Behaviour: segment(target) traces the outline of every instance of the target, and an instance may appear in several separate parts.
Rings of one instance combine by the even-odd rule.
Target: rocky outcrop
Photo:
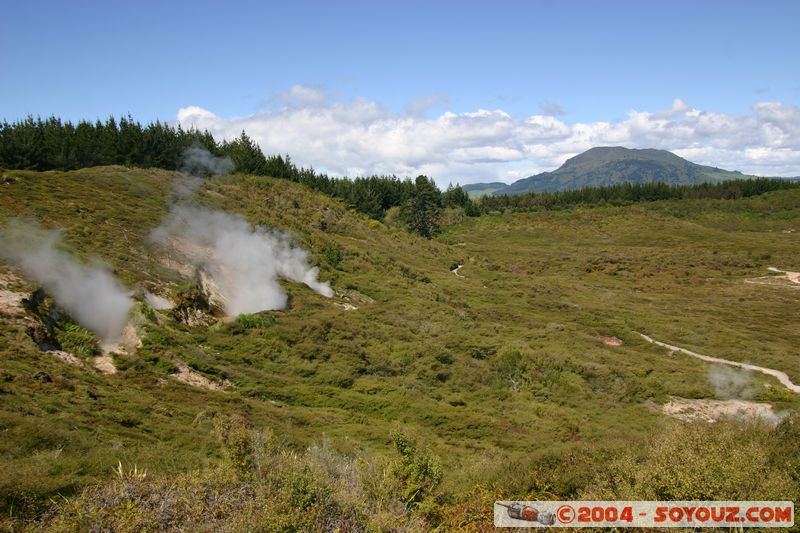
[[[22,306],[32,319],[28,324],[25,331],[41,351],[52,351],[61,350],[61,346],[56,336],[55,328],[60,317],[57,308],[46,301],[46,295],[43,289],[39,288],[32,293],[28,298],[23,298],[21,301]]]
[[[198,269],[194,282],[191,286],[178,294],[179,299],[172,312],[175,319],[191,326],[209,325],[215,322],[217,318],[224,316],[225,299],[212,277],[202,269]]]

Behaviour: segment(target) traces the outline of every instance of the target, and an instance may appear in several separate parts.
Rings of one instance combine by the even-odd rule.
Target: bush
[[[80,325],[73,322],[69,322],[63,326],[63,332],[59,337],[59,341],[63,349],[79,357],[89,358],[99,354],[98,339],[95,334]]]
[[[332,450],[327,441],[300,452],[279,444],[274,432],[254,430],[242,416],[215,417],[214,430],[221,443],[225,459],[224,464],[207,470],[160,478],[137,467],[118,467],[107,482],[87,489],[74,498],[55,501],[50,511],[35,525],[37,530],[58,531],[178,531],[430,531],[434,527],[410,508],[430,495],[441,479],[441,470],[432,456],[419,452],[413,442],[400,434],[394,439],[401,458],[392,464],[366,456],[351,459]]]
[[[337,268],[343,257],[342,249],[337,246],[333,246],[325,249],[323,256],[326,262],[333,268]]]
[[[399,460],[393,464],[393,473],[402,482],[402,497],[407,508],[412,509],[417,507],[432,494],[442,480],[442,470],[437,458],[428,452],[418,450],[416,442],[403,433],[397,433],[392,437],[395,447],[400,456]]]
[[[234,321],[245,329],[265,329],[273,325],[277,322],[276,318],[271,315],[263,313],[257,313],[253,314],[239,314]]]
[[[580,497],[587,499],[672,500],[782,500],[793,494],[793,483],[784,465],[771,463],[770,451],[776,445],[774,431],[762,423],[745,425],[732,421],[723,421],[712,424],[672,424],[660,433],[653,435],[646,445],[631,449],[609,463],[606,468]]]

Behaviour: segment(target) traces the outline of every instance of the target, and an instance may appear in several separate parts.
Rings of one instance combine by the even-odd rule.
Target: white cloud
[[[279,98],[286,106],[296,108],[318,106],[325,104],[326,100],[326,96],[324,92],[320,90],[299,85],[294,85],[287,91],[280,94]]]
[[[360,98],[347,102],[333,102],[320,90],[296,85],[280,96],[283,106],[244,117],[224,118],[195,105],[179,109],[177,119],[180,124],[209,130],[218,140],[234,138],[244,129],[261,147],[266,154],[290,154],[299,165],[311,166],[335,175],[393,174],[404,177],[423,173],[432,177],[442,186],[449,182],[512,181],[531,174],[556,168],[568,158],[594,146],[620,145],[632,148],[659,148],[669,150],[698,163],[760,175],[800,175],[800,108],[778,102],[766,102],[755,104],[748,115],[735,116],[694,109],[677,97],[669,108],[650,112],[631,110],[626,118],[613,122],[567,123],[552,115],[537,115],[517,119],[500,109],[459,113],[445,112],[430,119],[423,114],[427,108],[445,102],[439,97],[423,98],[411,103],[402,113],[390,112],[376,102]]]

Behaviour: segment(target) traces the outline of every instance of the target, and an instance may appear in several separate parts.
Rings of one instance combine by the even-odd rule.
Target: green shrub
[[[169,374],[173,374],[178,372],[178,368],[174,364],[168,360],[158,356],[153,355],[145,357],[145,360],[149,363],[153,365],[157,368]]]
[[[341,249],[337,246],[333,246],[325,249],[323,256],[326,262],[333,268],[338,268],[339,265],[343,258],[343,253]]]
[[[235,323],[247,330],[252,329],[265,329],[277,323],[277,319],[273,316],[262,312],[263,313],[247,314],[241,314],[236,317]]]
[[[252,444],[252,430],[247,423],[244,418],[236,416],[214,418],[214,430],[222,442],[226,457],[240,478],[250,478],[254,474],[255,466],[255,454]]]
[[[411,509],[418,507],[438,486],[442,479],[443,473],[438,458],[426,451],[420,451],[415,441],[405,434],[397,432],[393,437],[393,442],[397,451],[400,456],[399,461],[395,462],[392,469],[394,474],[402,483],[402,498],[407,507]]]
[[[74,322],[69,322],[63,326],[63,331],[59,336],[59,341],[63,349],[79,357],[89,358],[99,354],[98,339],[96,335],[87,329]]]
[[[139,309],[142,314],[148,321],[153,322],[157,322],[157,316],[155,310],[151,306],[144,303],[139,303]]]
[[[590,487],[585,488],[581,498],[592,499],[667,500],[713,500],[786,499],[793,494],[793,482],[784,464],[771,462],[770,450],[774,449],[775,432],[763,423],[742,424],[734,421],[721,421],[713,424],[696,423],[692,424],[673,423],[661,432],[654,434],[644,446],[631,448],[613,461],[607,463]]]

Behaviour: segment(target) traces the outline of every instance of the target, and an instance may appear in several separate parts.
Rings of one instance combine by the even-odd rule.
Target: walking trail
[[[782,384],[791,391],[796,393],[800,393],[800,386],[793,383],[785,372],[741,362],[732,361],[725,359],[703,355],[686,349],[658,341],[646,335],[640,333],[641,337],[651,343],[668,349],[672,351],[677,351],[702,360],[707,362],[723,364],[758,372],[775,377]]]

